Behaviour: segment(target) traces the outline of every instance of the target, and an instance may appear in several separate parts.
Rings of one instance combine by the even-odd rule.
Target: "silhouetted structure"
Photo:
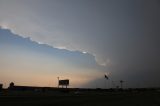
[[[121,88],[122,90],[123,86],[124,81],[122,80],[120,80]]]
[[[105,73],[104,77],[108,80],[109,78]]]
[[[12,82],[11,81],[9,88],[13,88],[14,87],[14,83]]]
[[[12,82],[11,82],[8,88],[10,90],[23,91],[42,91],[42,92],[51,90],[54,88],[48,87],[42,87],[28,86],[18,86],[16,85]]]
[[[108,74],[107,76],[105,73],[104,78],[107,80],[109,80]],[[105,84],[105,88],[107,88],[107,81]]]
[[[66,80],[57,80],[59,81],[58,84],[59,82],[58,87],[61,86],[62,86],[62,89],[64,85],[67,89],[67,86],[69,86],[69,79],[64,79]]]
[[[3,84],[0,84],[0,92],[3,88]]]
[[[119,89],[119,85],[116,90],[116,87],[114,90],[113,88],[109,89],[104,89],[98,88],[94,89],[90,88],[67,88],[63,89],[65,88],[49,87],[44,87],[28,86],[18,86],[16,85],[12,82],[8,88],[9,91],[18,91],[22,92],[25,91],[38,92],[42,93],[40,92],[48,92],[48,90],[50,94],[50,91],[54,92],[55,94],[64,93],[69,93],[80,94],[87,93],[92,92],[90,93],[97,92],[102,92],[100,93],[107,92],[123,92],[121,91],[126,92],[138,92],[151,91],[155,91],[159,92],[160,90],[160,88],[133,88]],[[69,85],[69,80],[59,80],[60,85]],[[0,84],[1,86],[3,85],[1,84]],[[123,83],[122,80],[121,82]],[[2,90],[2,87],[1,88]]]
[[[58,81],[58,89],[59,87],[59,77],[57,77]]]

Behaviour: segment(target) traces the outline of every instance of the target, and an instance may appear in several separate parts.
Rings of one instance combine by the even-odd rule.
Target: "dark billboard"
[[[66,80],[59,80],[59,85],[69,85],[69,80],[68,79]]]

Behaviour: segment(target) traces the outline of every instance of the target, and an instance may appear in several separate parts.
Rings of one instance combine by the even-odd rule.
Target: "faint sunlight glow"
[[[81,53],[86,54],[88,53],[84,51]]]

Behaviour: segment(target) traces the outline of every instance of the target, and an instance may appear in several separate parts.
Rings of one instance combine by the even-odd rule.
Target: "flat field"
[[[108,92],[95,91],[75,92],[71,92],[67,93],[61,92],[45,92],[17,91],[1,91],[0,94],[0,106],[160,106],[160,92],[156,91],[152,91],[130,92]]]

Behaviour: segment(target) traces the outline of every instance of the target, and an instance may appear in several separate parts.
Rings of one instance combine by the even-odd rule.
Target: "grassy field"
[[[90,92],[91,91],[85,92],[72,92],[68,93],[56,92],[41,92],[17,91],[12,92],[14,91],[8,92],[9,91],[4,91],[0,93],[0,106],[44,106],[66,106],[64,105],[71,106],[160,106],[160,92],[156,91],[152,91],[136,92],[99,92],[101,91],[93,92],[94,91]]]

